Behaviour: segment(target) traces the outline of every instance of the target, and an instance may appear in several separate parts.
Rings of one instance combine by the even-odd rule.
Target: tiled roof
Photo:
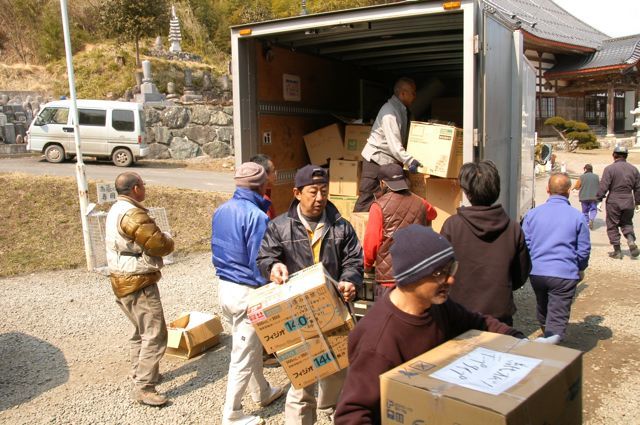
[[[496,9],[505,18],[515,24],[520,21],[523,30],[539,38],[556,42],[596,49],[600,47],[604,41],[610,37],[580,20],[550,0],[484,0],[489,6],[496,5]]]
[[[585,57],[582,61],[571,63],[559,63],[547,72],[547,75],[555,75],[567,73],[575,73],[611,69],[624,69],[634,65],[640,61],[640,34],[604,40],[600,49],[596,52]]]

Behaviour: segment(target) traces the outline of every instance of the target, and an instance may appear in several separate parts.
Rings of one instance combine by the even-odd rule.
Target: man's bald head
[[[571,180],[569,176],[565,173],[553,173],[549,179],[548,186],[548,193],[551,195],[559,195],[564,196],[568,198],[569,196],[571,185]]]
[[[116,192],[120,195],[130,195],[135,185],[142,184],[142,179],[137,173],[133,172],[124,172],[117,176],[115,182],[115,186]]]

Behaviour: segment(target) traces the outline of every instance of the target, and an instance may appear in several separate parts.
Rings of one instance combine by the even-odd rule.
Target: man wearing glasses
[[[386,293],[357,325],[350,335],[348,348],[350,367],[335,417],[335,424],[381,424],[379,375],[471,329],[494,332],[524,338],[523,334],[491,317],[470,312],[460,305],[448,299],[449,293],[458,266],[453,249],[448,241],[430,228],[415,223],[396,231],[393,244],[390,249],[396,288]]]

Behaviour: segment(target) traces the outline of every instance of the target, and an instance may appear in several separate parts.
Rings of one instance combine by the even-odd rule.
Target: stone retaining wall
[[[148,158],[163,159],[186,159],[204,155],[214,158],[223,158],[233,154],[233,107],[229,105],[198,105],[179,105],[145,106],[144,111],[146,124],[145,133],[146,142],[150,145],[150,154]]]

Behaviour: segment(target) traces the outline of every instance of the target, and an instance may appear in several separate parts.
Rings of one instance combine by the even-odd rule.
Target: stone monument
[[[171,81],[167,83],[167,94],[166,99],[169,100],[177,99],[179,97],[178,96],[175,91],[175,83]]]
[[[196,94],[193,87],[192,70],[189,68],[185,68],[184,71],[185,77],[184,88],[184,92],[181,98],[182,102],[187,102],[198,101],[202,100],[202,95]]]
[[[632,126],[636,129],[636,138],[635,143],[633,147],[634,150],[640,150],[640,100],[637,107],[629,113],[635,116],[634,124],[633,122]]]
[[[161,36],[157,36],[154,43],[154,49],[158,51],[162,51],[163,49],[162,37]]]
[[[169,40],[171,44],[170,45],[169,51],[173,53],[178,53],[182,52],[180,44],[181,38],[181,33],[180,24],[176,14],[174,5],[172,5],[171,17],[170,22]]]
[[[142,83],[140,86],[140,93],[135,95],[136,102],[140,103],[157,102],[163,102],[163,95],[159,93],[155,85],[152,80],[151,67],[151,63],[147,60],[142,61],[143,71],[143,76]]]

